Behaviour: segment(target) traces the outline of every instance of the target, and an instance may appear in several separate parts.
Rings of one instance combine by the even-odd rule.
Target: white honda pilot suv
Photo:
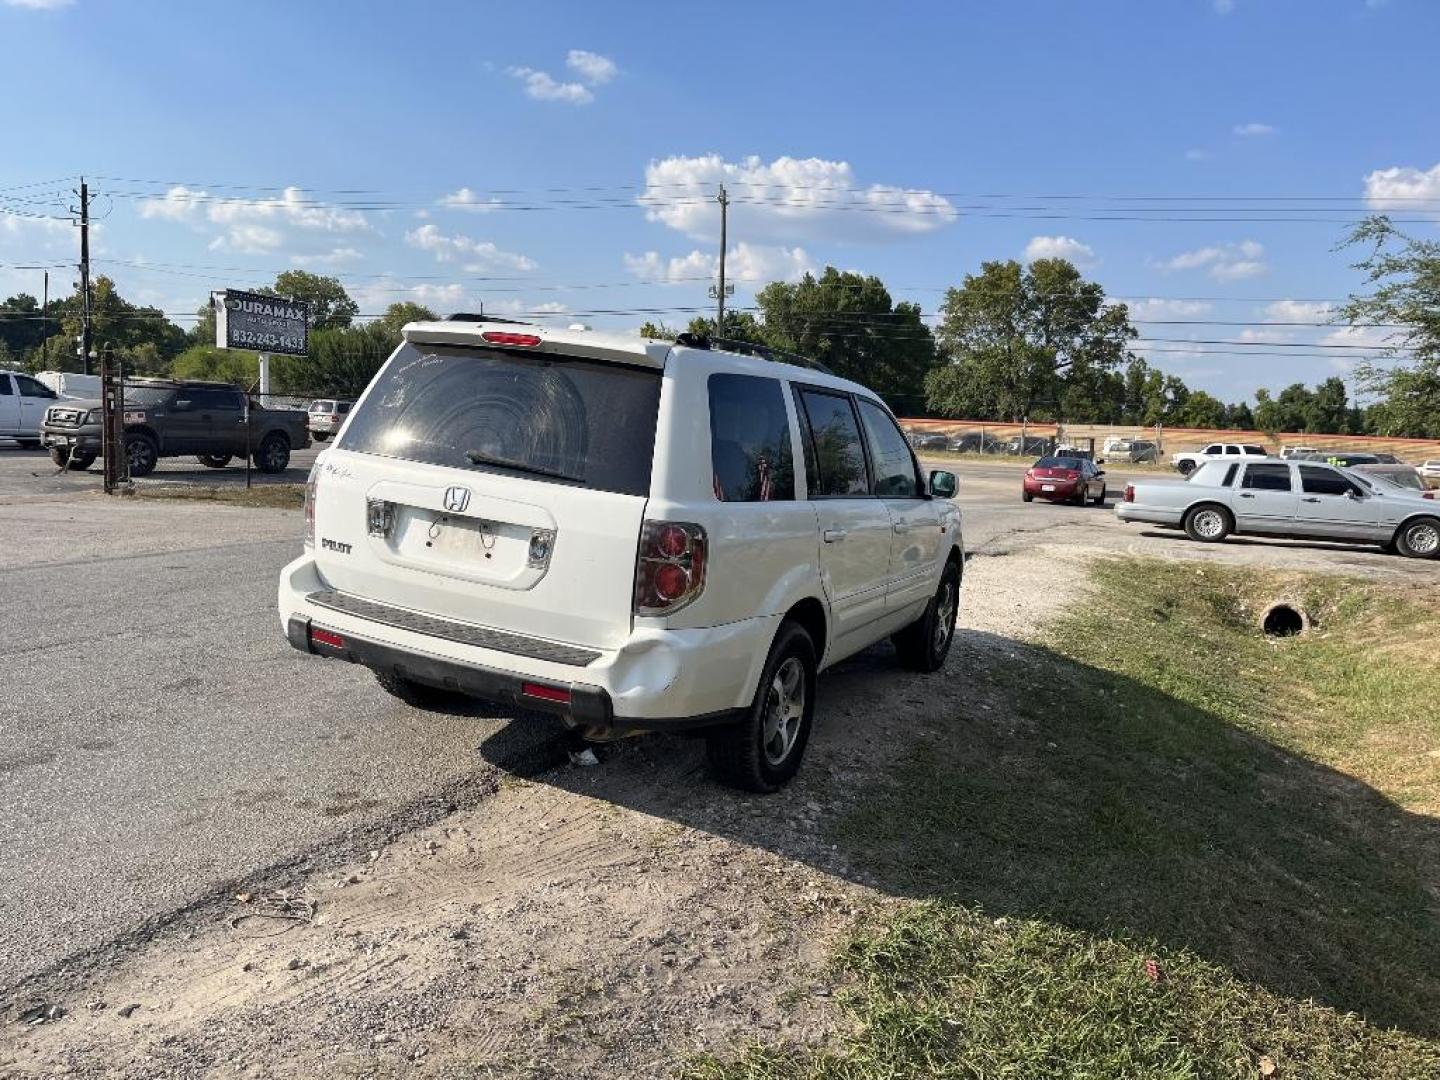
[[[874,393],[822,370],[724,350],[684,334],[677,343],[463,316],[406,326],[403,342],[351,411],[335,445],[319,457],[307,484],[305,552],[280,575],[278,613],[291,643],[302,652],[366,664],[389,693],[421,706],[458,693],[554,713],[594,741],[651,730],[704,730],[713,769],[723,781],[754,791],[774,791],[796,772],[811,731],[818,671],[888,636],[907,667],[927,673],[940,669],[952,644],[964,553],[953,473],[923,473],[895,419]]]

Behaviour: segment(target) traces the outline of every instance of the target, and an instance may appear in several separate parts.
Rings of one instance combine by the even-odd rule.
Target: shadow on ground
[[[873,649],[822,677],[816,732],[802,776],[788,790],[769,798],[736,794],[708,780],[700,740],[654,736],[603,750],[604,768],[563,770],[541,778],[545,782],[768,850],[898,896],[961,903],[994,916],[1034,917],[1162,950],[1188,950],[1285,996],[1307,998],[1421,1035],[1440,1035],[1440,821],[1407,812],[1354,778],[1300,758],[1151,688],[1005,638],[971,631],[960,638],[943,680],[899,672],[887,647]]]

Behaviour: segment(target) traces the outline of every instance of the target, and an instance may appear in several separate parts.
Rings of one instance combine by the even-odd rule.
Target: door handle
[[[1307,503],[1319,503],[1322,501],[1316,497],[1308,497],[1303,499],[1300,501]]]
[[[1240,493],[1239,497],[1242,498],[1249,499],[1254,498],[1254,495],[1250,493]]]
[[[832,528],[823,530],[822,537],[825,543],[836,543],[844,540],[848,534],[846,530],[838,528]]]
[[[894,522],[892,526],[894,534],[902,534],[908,532],[909,528],[908,523],[902,522]]]

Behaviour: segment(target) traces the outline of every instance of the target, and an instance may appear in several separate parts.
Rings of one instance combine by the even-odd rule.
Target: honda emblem
[[[453,485],[446,490],[444,498],[444,509],[449,512],[458,513],[463,513],[468,506],[471,494],[468,488]]]

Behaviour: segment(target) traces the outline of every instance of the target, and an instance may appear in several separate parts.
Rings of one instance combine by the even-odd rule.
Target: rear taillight
[[[315,505],[318,463],[313,465],[307,478],[304,491],[304,532],[303,543],[306,548],[313,548],[315,543]]]
[[[1133,484],[1128,484],[1128,482],[1124,490],[1123,501],[1133,503],[1135,500],[1135,489]]]
[[[674,612],[694,601],[704,588],[707,557],[707,542],[705,530],[697,524],[656,521],[647,521],[643,525],[637,562],[634,595],[634,612],[640,615],[656,615]]]
[[[1427,491],[1421,494],[1421,498],[1426,499],[1432,500],[1436,499],[1436,493],[1433,491]]]

